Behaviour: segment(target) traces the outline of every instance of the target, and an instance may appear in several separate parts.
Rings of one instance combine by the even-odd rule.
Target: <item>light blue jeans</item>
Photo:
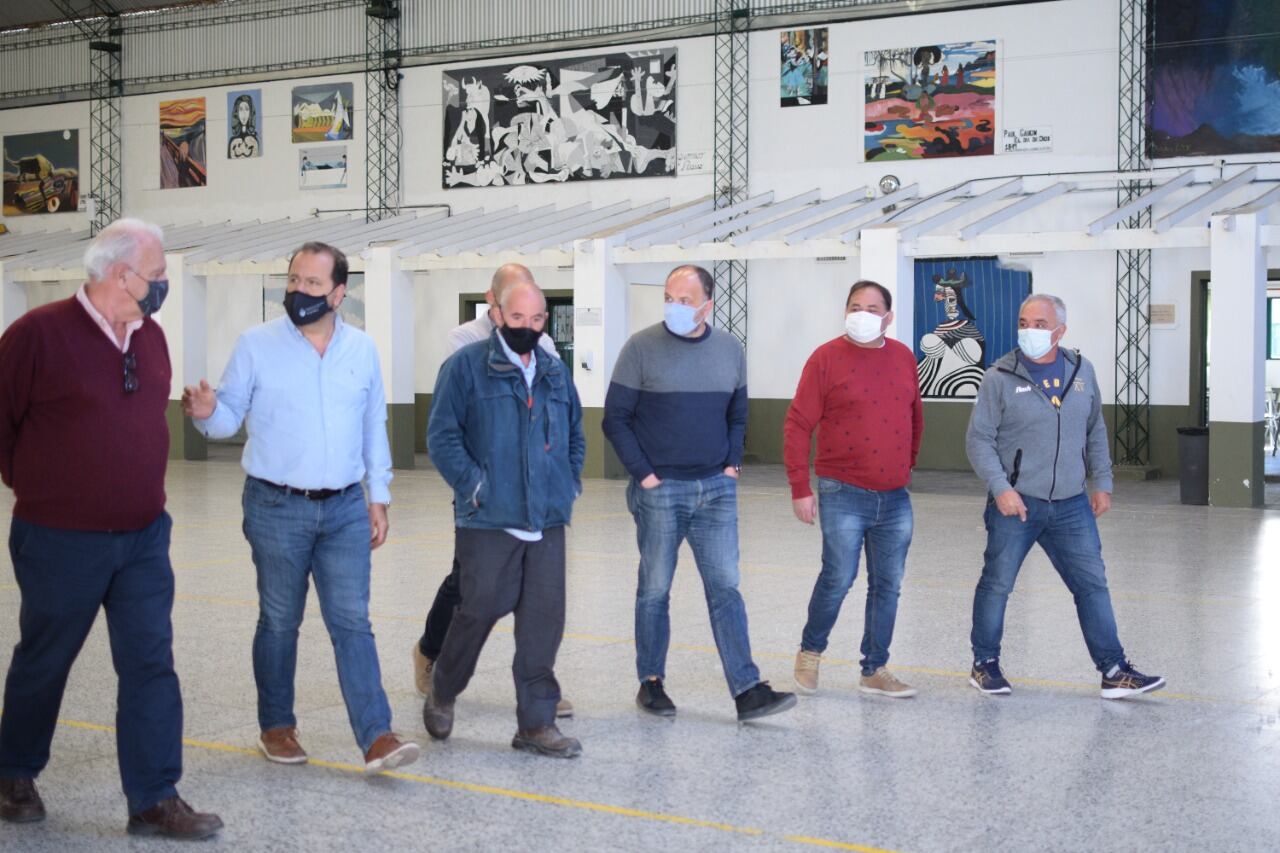
[[[823,539],[822,568],[812,593],[801,645],[804,650],[823,653],[844,600],[856,577],[861,553],[864,547],[867,554],[867,593],[861,649],[861,672],[868,676],[887,663],[895,624],[899,594],[913,532],[913,512],[910,497],[905,488],[886,491],[868,490],[830,478],[818,478],[820,521]]]
[[[731,695],[736,697],[760,682],[760,674],[751,657],[746,610],[738,588],[737,481],[722,473],[700,480],[664,480],[657,488],[645,490],[632,479],[627,490],[627,505],[636,520],[640,561],[635,616],[638,679],[654,676],[665,678],[665,663],[670,641],[669,598],[680,543],[687,539],[702,579],[714,637]]]
[[[353,732],[361,751],[366,753],[378,736],[391,730],[391,712],[381,684],[377,650],[368,615],[370,580],[370,525],[363,491],[357,484],[326,500],[313,500],[286,493],[248,477],[243,494],[244,530],[257,572],[260,613],[253,644],[253,665],[258,694],[259,723],[262,730],[297,725],[293,707],[298,635],[303,618],[310,577],[314,577],[321,613],[334,648],[339,682]]]

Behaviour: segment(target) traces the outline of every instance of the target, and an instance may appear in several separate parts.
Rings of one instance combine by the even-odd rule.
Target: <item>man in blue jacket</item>
[[[1120,699],[1161,689],[1165,679],[1140,673],[1127,661],[1119,637],[1106,578],[1096,518],[1110,509],[1113,478],[1106,429],[1101,410],[1101,396],[1092,364],[1076,351],[1065,351],[1058,346],[1066,331],[1066,307],[1059,297],[1036,293],[1025,300],[1019,314],[1018,348],[998,360],[985,374],[967,432],[966,449],[973,468],[989,489],[984,518],[988,535],[982,575],[975,592],[971,640],[974,658],[970,684],[985,694],[1009,694],[1012,689],[998,666],[1005,608],[1019,570],[1033,544],[1039,543],[1072,593],[1087,648],[1102,677],[1101,696],[1107,699]],[[1093,478],[1093,495],[1086,492],[1087,477]]]
[[[515,612],[515,679],[518,727],[512,747],[540,754],[568,758],[581,754],[580,742],[561,733],[555,725],[556,706],[561,694],[553,669],[565,623],[565,527],[570,521],[573,502],[581,492],[580,476],[586,453],[579,398],[562,361],[535,351],[547,319],[546,302],[538,286],[527,280],[505,289],[498,304],[500,325],[486,339],[463,347],[443,364],[434,391],[426,441],[433,463],[454,490],[461,600],[433,670],[423,713],[426,728],[433,738],[446,739],[452,731],[455,700],[469,682],[486,639],[499,618]]]

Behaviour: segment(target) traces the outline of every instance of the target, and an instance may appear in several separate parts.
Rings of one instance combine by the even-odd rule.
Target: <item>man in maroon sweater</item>
[[[806,364],[784,425],[784,455],[796,518],[809,525],[819,516],[823,538],[822,567],[811,597],[807,619],[795,665],[795,682],[802,693],[817,692],[818,666],[842,603],[856,576],[860,552],[866,546],[868,587],[863,630],[860,691],[898,698],[914,696],[917,690],[901,682],[886,669],[895,621],[900,587],[913,529],[912,507],[907,488],[923,434],[923,417],[914,356],[909,348],[884,336],[892,317],[892,295],[876,282],[860,281],[853,285],[846,301],[845,334],[818,347]],[[815,463],[820,501],[815,500],[809,484],[810,441],[816,428],[818,435]]]
[[[223,826],[217,815],[195,813],[175,792],[181,773],[182,703],[172,655],[171,613],[175,584],[168,556],[172,520],[165,510],[164,478],[169,441],[166,417],[171,371],[164,333],[149,315],[159,309],[168,288],[161,230],[142,221],[125,219],[108,226],[90,244],[84,260],[88,281],[74,297],[38,308],[18,319],[0,338],[0,478],[16,495],[8,547],[21,596],[20,635],[7,676],[0,726],[0,819],[11,822],[41,821],[46,813],[33,779],[45,768],[67,677],[100,609],[104,609],[118,685],[116,724],[118,762],[128,806],[130,834],[204,839]]]

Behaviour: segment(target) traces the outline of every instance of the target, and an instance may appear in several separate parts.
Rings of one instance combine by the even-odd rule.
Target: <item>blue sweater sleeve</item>
[[[737,467],[741,466],[743,460],[746,428],[749,407],[747,389],[744,384],[734,390],[727,411],[728,425],[729,454],[727,465]]]
[[[607,392],[602,427],[604,432],[627,471],[638,481],[654,473],[654,469],[641,447],[633,425],[636,407],[640,397],[640,391],[612,381]]]

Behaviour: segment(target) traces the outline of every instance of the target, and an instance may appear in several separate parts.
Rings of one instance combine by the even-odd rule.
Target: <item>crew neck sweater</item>
[[[809,464],[812,433],[818,433],[813,467],[818,475],[869,490],[886,491],[907,486],[917,457],[923,432],[923,412],[914,355],[903,343],[889,339],[880,348],[862,348],[842,336],[820,346],[807,361],[784,423],[784,461],[794,500],[811,495]]]
[[[602,428],[628,473],[638,481],[654,473],[661,479],[686,480],[702,479],[723,472],[725,467],[741,465],[748,407],[745,352],[733,335],[709,327],[697,338],[675,335],[661,322],[633,334],[620,351],[606,396]]]
[[[146,528],[165,508],[164,477],[170,443],[166,414],[172,373],[163,330],[149,318],[131,336],[128,353],[122,353],[105,336],[75,297],[36,308],[19,318],[0,338],[0,480],[15,491],[14,517],[30,523],[62,529],[93,531],[128,531]],[[131,393],[124,390],[124,360],[132,354],[139,388]]]

